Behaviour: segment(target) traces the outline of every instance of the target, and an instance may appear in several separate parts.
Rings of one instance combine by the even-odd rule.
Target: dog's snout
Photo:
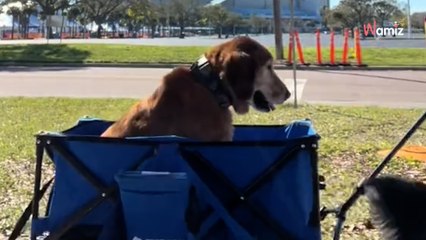
[[[289,99],[291,97],[291,93],[287,90],[285,94],[285,100]]]
[[[272,95],[272,99],[270,99],[273,103],[277,104],[281,104],[283,103],[291,97],[291,93],[290,92],[285,85],[281,85],[280,87],[275,87],[275,90]]]
[[[285,90],[284,92],[281,96],[281,101],[282,103],[289,99],[291,96],[291,92],[286,89]]]

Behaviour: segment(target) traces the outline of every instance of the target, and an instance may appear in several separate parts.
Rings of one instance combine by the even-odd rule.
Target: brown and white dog
[[[161,84],[148,99],[139,101],[122,117],[108,128],[101,136],[106,137],[117,137],[175,135],[201,141],[231,141],[233,136],[232,114],[228,107],[232,106],[237,114],[247,114],[250,105],[260,111],[268,112],[274,109],[274,104],[281,104],[290,97],[290,92],[273,70],[273,58],[269,51],[259,43],[248,37],[238,37],[212,48],[189,69],[182,67],[176,68],[164,76]]]

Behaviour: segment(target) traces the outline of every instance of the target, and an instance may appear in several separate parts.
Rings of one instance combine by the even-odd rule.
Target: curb
[[[188,63],[42,63],[20,62],[0,62],[0,68],[7,67],[7,68],[30,67],[72,67],[76,68],[95,67],[123,68],[174,68],[183,66],[188,67],[192,65]],[[375,71],[379,70],[384,71],[392,70],[409,71],[426,71],[426,66],[369,66],[365,67],[351,66],[318,66],[314,65],[306,66],[300,65],[295,67],[298,70],[312,71],[325,70],[347,70],[354,71],[352,70],[365,71]],[[293,70],[294,67],[283,64],[275,64],[274,68],[278,70]]]

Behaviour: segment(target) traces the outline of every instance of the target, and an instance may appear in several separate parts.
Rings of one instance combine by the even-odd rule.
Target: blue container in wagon
[[[157,239],[170,240],[187,239],[188,233],[185,221],[185,210],[188,205],[190,185],[185,173],[181,173],[137,171],[119,173],[116,178],[119,185],[124,218],[126,229],[127,239]]]

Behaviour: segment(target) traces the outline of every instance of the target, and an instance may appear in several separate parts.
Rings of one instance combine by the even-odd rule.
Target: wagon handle
[[[347,212],[364,192],[364,186],[368,181],[377,177],[384,168],[390,161],[394,156],[405,144],[411,137],[415,132],[423,123],[426,119],[426,111],[423,114],[405,135],[400,141],[377,167],[371,174],[369,177],[363,179],[357,186],[352,194],[347,201],[342,204],[337,210],[336,214],[337,222],[335,228],[334,236],[333,240],[339,240],[342,228],[346,219],[346,214]]]

